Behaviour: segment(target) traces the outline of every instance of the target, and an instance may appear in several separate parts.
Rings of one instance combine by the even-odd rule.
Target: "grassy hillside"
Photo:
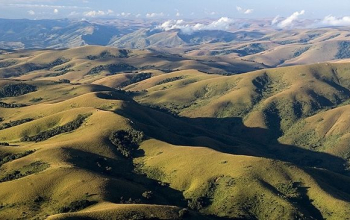
[[[75,49],[58,51],[24,51],[6,55],[6,60],[14,60],[15,64],[0,69],[2,76],[7,78],[0,80],[0,102],[5,104],[0,105],[0,216],[5,219],[233,219],[346,219],[350,214],[350,176],[346,165],[349,160],[347,113],[350,84],[348,75],[350,68],[348,63],[330,63],[262,70],[231,76],[205,73],[194,69],[193,64],[215,69],[207,63],[176,57],[154,57],[154,53],[147,51],[129,51],[99,47],[83,47]],[[42,77],[49,72],[58,70],[68,65],[75,70],[66,73],[61,77]],[[137,66],[138,70],[124,70],[115,75],[109,74],[116,68],[129,68]],[[169,72],[159,69],[171,64],[178,70]],[[44,68],[27,72],[28,63]],[[140,72],[140,67],[148,64],[157,66]],[[121,59],[126,66],[115,66]],[[87,74],[94,68],[98,73]]]
[[[350,147],[347,143],[348,130],[346,126],[346,117],[344,113],[350,98],[349,63],[327,64],[289,67],[257,71],[241,75],[230,76],[208,75],[192,70],[175,72],[167,75],[157,76],[125,88],[134,91],[146,91],[137,93],[135,100],[141,103],[185,117],[196,118],[206,117],[227,119],[227,123],[216,126],[210,124],[204,125],[212,129],[230,135],[241,136],[245,138],[270,145],[276,143],[278,138],[280,143],[290,144],[309,149],[330,153],[347,160]],[[258,130],[255,132],[246,133],[246,127]],[[300,128],[308,129],[301,133]],[[343,119],[336,120],[339,116]],[[260,135],[263,130],[264,135]]]
[[[95,81],[103,80],[107,77],[113,78],[121,76],[127,77],[129,73],[146,73],[159,74],[172,72],[177,70],[196,69],[207,73],[230,74],[240,73],[262,68],[264,66],[253,62],[243,61],[227,61],[215,62],[209,58],[197,59],[190,57],[183,57],[179,55],[159,53],[146,50],[129,50],[95,46],[87,46],[77,48],[62,50],[53,50],[21,51],[14,53],[0,55],[0,78],[13,78],[23,80],[30,80],[37,79],[58,81],[59,80],[69,80],[76,83],[91,83]]]

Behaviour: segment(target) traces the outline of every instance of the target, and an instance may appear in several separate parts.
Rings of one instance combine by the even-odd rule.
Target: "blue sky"
[[[146,18],[153,19],[157,18],[170,19],[178,19],[203,18],[207,17],[214,18],[226,17],[235,18],[273,18],[278,15],[282,17],[287,17],[296,12],[305,11],[298,17],[303,18],[318,18],[322,19],[329,15],[331,15],[338,19],[346,16],[350,16],[350,7],[349,0],[336,0],[332,1],[326,0],[294,0],[290,1],[272,0],[97,0],[16,0],[0,0],[0,18],[25,18],[32,19],[65,18],[90,18],[95,17],[118,18]]]

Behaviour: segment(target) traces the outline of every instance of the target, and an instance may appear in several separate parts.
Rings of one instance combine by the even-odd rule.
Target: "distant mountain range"
[[[227,27],[200,29],[189,32],[184,31],[182,27],[176,28],[176,26],[166,29],[162,29],[159,22],[150,22],[126,20],[108,21],[77,21],[65,19],[61,20],[16,20],[0,19],[0,49],[44,49],[48,48],[59,49],[90,45],[109,46],[124,49],[147,49],[174,54],[185,55],[191,57],[220,57],[225,61],[232,60],[253,62],[266,67],[273,67],[322,62],[333,60],[350,58],[350,31],[341,27],[285,30],[275,29],[268,25],[270,21],[242,21],[241,25],[235,24]],[[196,27],[194,21],[190,27]],[[200,21],[205,24],[211,21]]]

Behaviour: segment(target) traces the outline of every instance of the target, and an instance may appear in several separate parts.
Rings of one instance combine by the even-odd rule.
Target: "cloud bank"
[[[83,15],[89,17],[99,17],[108,15],[112,15],[114,12],[111,10],[104,11],[100,10],[96,11],[94,10],[92,11],[84,12]]]
[[[333,16],[329,15],[330,16],[326,16],[322,21],[321,24],[327,26],[350,26],[350,16],[346,16],[341,18],[337,18]]]
[[[298,19],[301,15],[305,14],[305,10],[303,10],[299,12],[295,12],[290,16],[284,20],[278,23],[277,26],[277,27],[281,28],[285,28],[290,27],[293,25],[294,21]]]
[[[151,18],[162,17],[164,16],[164,13],[162,12],[160,13],[147,13],[146,16],[147,18]]]
[[[187,34],[191,34],[197,31],[208,30],[222,30],[224,31],[229,29],[230,25],[231,25],[235,22],[231,19],[226,17],[223,17],[218,20],[208,24],[203,24],[199,23],[195,24],[186,24],[184,20],[170,20],[165,22],[157,27],[156,29],[160,29],[166,31],[177,29],[181,31],[182,33]]]

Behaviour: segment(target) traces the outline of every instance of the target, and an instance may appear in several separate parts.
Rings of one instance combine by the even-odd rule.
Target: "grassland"
[[[348,111],[350,80],[349,76],[350,66],[347,62],[339,63],[328,63],[260,70],[232,76],[221,75],[222,69],[214,74],[206,74],[204,69],[216,72],[217,68],[200,62],[171,57],[155,57],[150,51],[127,51],[101,47],[84,47],[58,51],[25,51],[1,55],[5,59],[17,60],[13,65],[1,68],[0,88],[12,88],[10,93],[1,97],[0,102],[25,105],[14,108],[0,107],[0,142],[5,144],[0,146],[0,216],[4,219],[226,219],[347,219],[350,214],[350,177],[348,164],[350,159]],[[113,75],[107,67],[94,75],[88,74],[96,65],[105,67],[117,63],[125,63],[138,69],[131,72],[127,68]],[[49,72],[59,72],[64,70],[72,70],[58,76],[44,77]],[[42,69],[25,67],[25,62],[33,63]],[[52,64],[58,58],[65,61]],[[195,70],[198,66],[203,67],[202,71]]]

